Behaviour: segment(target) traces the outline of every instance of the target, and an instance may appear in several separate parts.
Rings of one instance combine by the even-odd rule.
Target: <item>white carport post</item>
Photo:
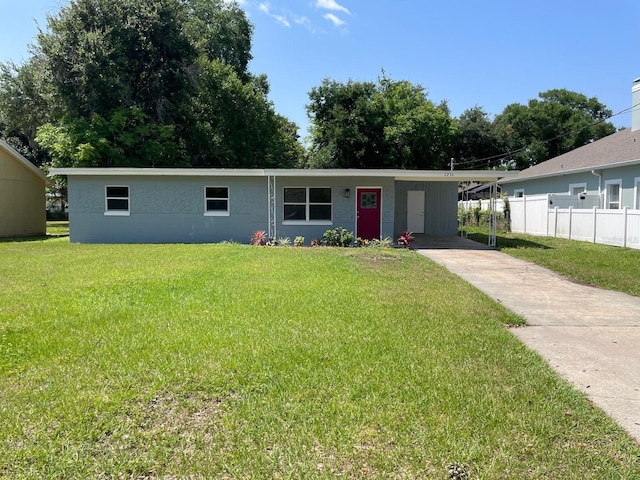
[[[276,239],[277,233],[277,204],[276,177],[269,174],[268,179],[268,213],[269,217],[268,224],[268,235],[269,239]]]
[[[490,188],[490,196],[489,207],[490,213],[488,243],[489,246],[495,248],[496,246],[496,241],[497,205],[497,181],[492,181]]]

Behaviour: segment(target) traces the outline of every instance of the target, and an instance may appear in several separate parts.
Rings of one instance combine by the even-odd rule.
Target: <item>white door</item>
[[[407,230],[410,232],[420,234],[424,233],[425,227],[425,191],[407,191]]]

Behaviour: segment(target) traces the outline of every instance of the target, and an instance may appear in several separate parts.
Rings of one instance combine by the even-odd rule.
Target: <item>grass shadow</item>
[[[31,242],[51,240],[70,236],[68,233],[66,234],[51,234],[30,236],[12,237],[4,237],[0,238],[0,243],[14,243]]]
[[[517,238],[513,238],[499,234],[496,234],[496,248],[500,250],[504,248],[523,248],[547,250],[552,248],[550,246],[524,239]],[[479,243],[484,243],[485,245],[488,241],[488,235],[481,233],[469,233],[468,238]]]

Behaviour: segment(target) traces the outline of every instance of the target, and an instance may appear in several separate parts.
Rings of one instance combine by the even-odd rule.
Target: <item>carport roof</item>
[[[257,177],[290,177],[294,176],[315,177],[363,177],[392,178],[399,181],[437,181],[452,182],[475,181],[490,182],[505,179],[516,178],[517,171],[479,170],[412,170],[390,169],[242,169],[208,168],[194,169],[186,168],[54,168],[50,170],[50,175],[85,176],[181,176],[230,177],[234,176]]]

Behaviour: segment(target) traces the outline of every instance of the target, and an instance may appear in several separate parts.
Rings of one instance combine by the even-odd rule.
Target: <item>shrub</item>
[[[352,232],[348,232],[345,228],[337,227],[325,231],[322,237],[322,241],[325,245],[329,246],[340,247],[346,247],[353,243],[354,239],[354,235]]]
[[[296,236],[294,239],[294,246],[299,247],[303,246],[305,241],[305,240],[304,236]]]
[[[397,243],[402,246],[406,248],[410,248],[411,244],[415,239],[412,235],[412,233],[407,231],[404,231],[398,239]]]
[[[291,242],[289,237],[282,237],[277,240],[277,244],[284,247],[287,247],[291,245]]]
[[[264,231],[257,231],[252,234],[250,241],[250,244],[253,245],[262,246],[266,245],[267,241],[266,232]]]

